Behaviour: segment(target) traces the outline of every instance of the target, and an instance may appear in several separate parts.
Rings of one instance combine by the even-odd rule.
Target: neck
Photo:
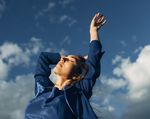
[[[57,76],[58,77],[56,82],[54,86],[58,88],[60,89],[58,90],[63,90],[66,85],[70,85],[71,84],[71,80],[63,77]]]

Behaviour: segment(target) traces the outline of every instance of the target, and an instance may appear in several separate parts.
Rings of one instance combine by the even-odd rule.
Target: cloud
[[[106,80],[102,80],[103,85],[106,85],[113,90],[118,89],[119,89],[126,86],[127,85],[127,81],[121,78],[119,79],[114,78],[110,78]]]
[[[3,43],[0,47],[0,75],[1,73],[0,78],[1,80],[5,80],[7,78],[8,74],[12,67],[17,66],[19,66],[21,64],[25,65],[29,65],[30,61],[30,57],[29,53],[23,50],[23,48],[20,48],[22,47],[18,45],[18,44],[10,42],[7,42]]]
[[[126,95],[122,93],[123,88],[126,87],[127,83],[126,81],[120,78],[121,79],[117,79],[110,77],[102,75],[97,79],[97,80],[93,90],[93,94],[90,100],[91,106],[92,104],[93,109],[99,118],[110,119],[119,119],[120,115],[122,115],[123,111],[126,107],[125,96]]]
[[[23,44],[19,44],[11,42],[4,42],[0,47],[0,56],[1,60],[0,63],[1,67],[0,69],[1,73],[3,68],[4,68],[3,73],[8,67],[10,68],[14,66],[19,66],[21,64],[25,66],[30,66],[32,61],[31,59],[34,55],[38,55],[41,51],[45,51],[46,47],[43,46],[47,44],[46,43],[42,43],[42,40],[38,38],[34,37],[32,37],[29,41],[29,42]],[[59,49],[55,48],[55,50],[59,51]],[[52,44],[51,47],[52,48],[53,48]],[[52,50],[51,48],[50,51]]]
[[[45,9],[43,9],[43,12],[47,12],[53,9],[56,5],[56,3],[54,2],[49,2],[48,5],[49,6]]]
[[[41,42],[41,39],[40,39],[33,37],[32,37],[28,43],[24,44],[19,44],[11,42],[4,42],[0,47],[0,58],[1,58],[0,62],[1,68],[0,66],[0,71],[3,75],[0,76],[2,78],[6,77],[7,73],[8,74],[9,69],[15,66],[19,66],[21,63],[21,65],[26,67],[31,65],[33,63],[31,63],[32,61],[31,60],[32,56],[37,55],[43,48],[43,46]]]
[[[115,64],[121,61],[122,57],[118,55],[112,60],[112,64]]]
[[[35,16],[35,18],[36,20],[48,13],[49,15],[49,11],[50,12],[56,7],[56,3],[54,2],[50,2],[46,5],[48,6],[44,8],[43,9],[39,10]]]
[[[60,16],[58,22],[58,23],[62,23],[66,21],[68,21],[68,26],[70,27],[78,21],[76,20],[71,17],[68,17],[70,16],[63,14],[65,15]]]
[[[129,91],[129,98],[134,101],[142,100],[147,97],[148,93],[149,90],[150,92],[150,69],[149,71],[150,64],[149,59],[150,61],[150,45],[148,45],[143,48],[135,62],[131,62],[130,59],[131,58],[123,59],[122,58],[121,63],[117,68],[117,69],[120,75],[125,78],[128,82],[129,83],[128,87]],[[114,71],[116,70],[115,68]]]
[[[4,80],[2,81],[0,81],[0,96],[1,94],[0,103],[0,118],[3,119],[23,119],[24,113],[25,108],[28,103],[28,101],[32,98],[34,94],[33,95],[34,87],[34,83],[33,74],[26,74],[22,75],[17,75],[14,81],[10,81],[8,82]]]
[[[128,104],[128,108],[124,114],[122,115],[121,119],[149,119],[150,117],[149,111],[150,109],[150,105],[149,101],[150,99],[142,101],[139,103],[133,103],[133,102]]]
[[[93,95],[90,101],[93,108],[97,115],[105,119],[142,119],[140,118],[148,119],[150,118],[149,109],[150,111],[150,106],[149,102],[150,98],[149,92],[150,90],[150,72],[149,68],[150,66],[150,45],[145,45],[141,50],[139,54],[137,59],[133,62],[131,62],[130,57],[124,58],[123,57],[118,55],[112,60],[112,64],[116,66],[113,71],[113,76],[107,77],[109,76],[103,75],[102,75],[97,79],[96,84],[93,91]]]
[[[1,19],[2,15],[6,8],[6,2],[4,0],[0,0],[0,17]]]
[[[63,45],[70,45],[71,44],[71,40],[69,35],[64,36],[66,37],[60,42],[61,47]]]
[[[29,54],[27,52],[23,51],[23,50],[18,44],[10,42],[6,42],[1,46],[0,47],[0,55],[1,59],[6,61],[9,65],[18,65],[22,63],[29,64],[30,58],[29,59]]]
[[[73,0],[59,0],[59,4],[63,7],[61,8],[65,8],[69,5],[75,1]]]
[[[76,23],[77,23],[77,20],[76,19],[71,17],[71,16],[64,14],[57,14],[56,12],[61,9],[64,8],[72,3],[75,0],[62,0],[60,1],[57,2],[59,3],[55,2],[49,2],[47,5],[47,7],[43,7],[42,9],[38,9],[37,14],[35,14],[36,26],[40,28],[42,27],[41,24],[40,20],[45,20],[49,21],[50,24],[54,24],[54,23],[59,25],[60,24],[61,24],[67,21],[67,25],[70,27]],[[59,7],[59,9],[56,9],[55,8],[56,8]],[[56,11],[52,11],[54,10],[55,9],[55,10]],[[71,8],[73,8],[72,6]]]
[[[35,55],[39,53],[43,48],[44,50],[44,46],[42,46],[46,44],[42,43],[42,39],[37,38],[35,37],[31,37],[30,41],[24,45],[26,48],[26,52],[28,52],[28,54],[32,55],[30,54],[34,55],[33,54]]]
[[[139,47],[132,52],[135,53],[135,54],[140,52],[143,48],[144,47],[139,46],[141,47]]]
[[[65,49],[61,49],[57,48],[55,44],[51,42],[47,43],[41,41],[43,40],[35,37],[31,37],[31,38],[28,42],[24,44],[20,44],[11,42],[4,42],[0,47],[0,96],[1,96],[0,101],[0,118],[3,119],[23,119],[24,117],[24,112],[27,105],[30,99],[31,100],[34,96],[34,79],[33,75],[35,75],[31,72],[26,74],[22,72],[22,74],[16,74],[13,79],[9,77],[8,76],[11,70],[15,70],[14,66],[27,65],[30,67],[33,65],[33,61],[35,64],[35,59],[32,57],[37,56],[38,58],[39,53],[42,51],[56,52],[60,52],[60,54],[64,54],[68,53]],[[55,82],[55,78],[53,74],[50,78]],[[26,70],[26,67],[22,67],[22,69]]]
[[[60,23],[64,22],[67,18],[68,20],[68,16],[67,15],[63,15],[61,16],[59,22],[60,20]]]
[[[0,60],[0,72],[1,76],[0,74],[0,80],[2,80],[6,79],[8,75],[9,67],[1,58]]]

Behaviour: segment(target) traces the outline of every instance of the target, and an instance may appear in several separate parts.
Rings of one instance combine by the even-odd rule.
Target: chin
[[[55,70],[53,70],[56,75],[59,75],[59,70],[56,66],[54,69]]]
[[[53,71],[54,71],[55,75],[57,72],[57,68],[55,67]]]

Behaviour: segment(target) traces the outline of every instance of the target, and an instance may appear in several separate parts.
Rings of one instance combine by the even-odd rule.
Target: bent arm
[[[58,64],[56,63],[60,60],[60,56],[61,57],[59,53],[42,52],[41,52],[37,61],[37,65],[36,66],[34,78],[35,78],[35,95],[38,95],[44,92],[49,88],[47,87],[52,87],[54,85],[52,81],[49,78],[49,77],[51,73],[51,67],[50,69],[49,65],[53,65]]]

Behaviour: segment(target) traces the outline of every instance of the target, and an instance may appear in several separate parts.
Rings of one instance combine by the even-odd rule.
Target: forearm
[[[100,40],[98,31],[94,29],[90,29],[90,42],[92,42],[94,40],[98,40],[100,43],[101,45],[101,41]]]
[[[41,52],[41,53],[38,59],[36,68],[35,73],[35,75],[44,75],[48,77],[49,77],[51,69],[49,66],[49,65],[56,64],[58,64],[56,63],[60,60],[60,56],[59,53],[53,53],[45,52]]]
[[[99,37],[98,31],[101,27],[102,26],[105,24],[106,20],[102,14],[98,13],[96,14],[95,15],[92,20],[90,26],[90,42],[94,40],[98,40],[101,44]]]
[[[91,30],[90,28],[90,42],[94,40],[98,40],[99,39],[98,32],[97,30],[93,29]]]

